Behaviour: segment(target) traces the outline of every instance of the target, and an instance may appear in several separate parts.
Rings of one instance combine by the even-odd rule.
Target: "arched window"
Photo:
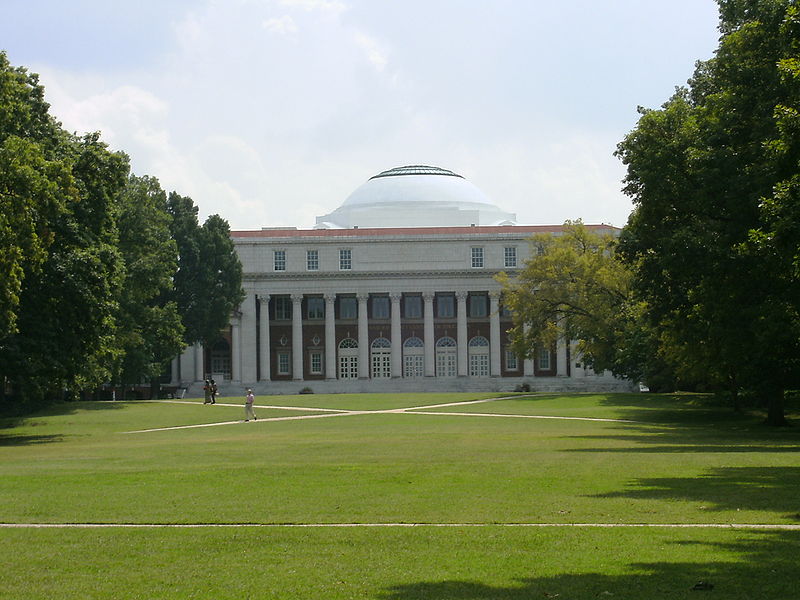
[[[391,348],[391,343],[388,339],[381,337],[382,338],[377,338],[373,341],[371,345],[372,349],[382,349]]]
[[[372,378],[376,379],[381,378],[391,378],[391,343],[388,339],[381,337],[375,339],[371,345],[371,356]]]
[[[351,338],[345,338],[339,343],[338,362],[339,369],[338,370],[340,379],[358,379],[358,344],[356,340]]]
[[[442,337],[437,340],[436,345],[436,377],[456,377],[457,373],[457,341],[450,337]]]
[[[423,340],[417,337],[409,337],[403,344],[403,359],[404,377],[420,377],[424,376],[424,344]]]
[[[489,342],[484,336],[476,336],[469,340],[468,346],[469,354],[469,375],[472,377],[485,377],[489,376]]]

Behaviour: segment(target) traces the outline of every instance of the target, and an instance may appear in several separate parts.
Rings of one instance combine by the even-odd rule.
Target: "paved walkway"
[[[265,405],[255,405],[254,409],[274,409],[291,411],[312,412],[317,414],[271,417],[258,419],[253,423],[263,423],[281,421],[301,420],[362,415],[393,414],[406,414],[440,416],[533,419],[552,419],[603,422],[632,423],[638,422],[629,420],[600,418],[509,414],[435,411],[435,409],[457,406],[465,406],[517,398],[513,397],[502,397],[401,408],[378,410],[350,410],[308,407]],[[222,426],[227,425],[242,424],[244,420],[237,420],[190,425],[165,427],[122,432],[120,433],[130,434]],[[198,402],[175,400],[153,400],[148,402],[161,403],[182,404],[197,406]],[[243,408],[243,404],[222,403],[218,402],[214,406],[236,407]]]

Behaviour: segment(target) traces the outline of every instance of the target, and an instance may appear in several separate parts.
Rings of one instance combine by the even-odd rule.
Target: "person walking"
[[[245,403],[245,422],[248,422],[251,418],[254,420],[258,420],[253,410],[254,396],[251,388],[247,388],[247,393]]]
[[[216,398],[218,394],[218,388],[216,383],[214,379],[210,379],[211,400],[211,404],[215,404],[216,402]]]
[[[212,390],[210,381],[206,379],[204,382],[203,390],[204,390],[204,404],[212,404]]]

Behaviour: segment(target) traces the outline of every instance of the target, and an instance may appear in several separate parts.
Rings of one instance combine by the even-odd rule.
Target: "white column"
[[[534,376],[534,363],[532,358],[525,358],[523,361],[523,376]],[[523,324],[523,329],[526,337],[530,327],[528,323]]]
[[[180,384],[179,366],[180,358],[179,356],[172,359],[171,364],[171,379],[170,384],[174,386]]]
[[[194,354],[194,381],[200,381],[204,380],[204,374],[203,346],[200,342],[196,342],[193,346]]]
[[[247,383],[253,383],[257,381],[257,354],[258,350],[256,341],[257,337],[256,308],[256,302],[255,293],[248,291],[244,301],[241,306],[241,371],[241,381]]]
[[[269,316],[269,304],[270,296],[267,294],[260,294],[258,298],[260,305],[260,320],[259,324],[260,332],[259,356],[260,364],[260,381],[271,381],[271,368]]]
[[[325,345],[326,367],[326,379],[336,379],[336,346],[335,323],[335,304],[336,294],[327,294],[324,296],[326,305],[325,308]]]
[[[501,377],[501,358],[500,335],[499,291],[493,291],[489,293],[490,305],[490,375],[493,377]]]
[[[368,298],[368,294],[362,293],[357,294],[358,306],[358,334],[359,356],[358,373],[359,371],[359,379],[368,379],[370,376],[369,353],[368,316],[368,309],[367,304]]]
[[[559,337],[556,344],[557,364],[557,376],[562,377],[567,377],[567,346],[563,337]]]
[[[457,373],[459,377],[467,376],[468,372],[467,319],[467,313],[466,300],[469,293],[462,291],[456,293],[457,307],[457,331],[458,369]]]
[[[181,367],[179,367],[181,380],[184,382],[189,382],[194,381],[195,369],[194,345],[186,347],[178,358]],[[199,379],[202,381],[202,377]]]
[[[293,380],[303,380],[303,364],[304,360],[303,351],[302,312],[302,306],[303,294],[291,294],[292,306],[292,357],[293,363],[292,376]]]
[[[431,377],[435,376],[435,352],[433,304],[434,292],[426,292],[422,295],[424,302],[424,373],[426,377]]]
[[[401,322],[401,313],[400,309],[401,293],[395,293],[390,295],[391,307],[391,347],[392,357],[391,362],[392,378],[399,378],[403,376],[402,369],[402,345]]]
[[[232,381],[241,382],[241,339],[240,330],[241,324],[240,317],[240,313],[236,312],[231,320],[231,355]]]

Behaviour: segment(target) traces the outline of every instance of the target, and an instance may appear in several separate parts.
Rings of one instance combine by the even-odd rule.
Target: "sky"
[[[633,204],[621,191],[625,167],[613,154],[617,144],[637,125],[637,107],[658,108],[691,76],[696,61],[711,58],[718,42],[718,12],[714,0],[330,0],[70,0],[0,0],[0,45],[13,65],[38,73],[53,115],[71,132],[99,131],[110,148],[128,153],[134,174],[158,177],[164,189],[192,197],[202,219],[219,213],[235,230],[282,226],[313,227],[316,218],[339,207],[352,191],[378,172],[402,165],[433,165],[454,171],[478,186],[490,200],[525,224],[559,224],[568,219],[624,226]]]

